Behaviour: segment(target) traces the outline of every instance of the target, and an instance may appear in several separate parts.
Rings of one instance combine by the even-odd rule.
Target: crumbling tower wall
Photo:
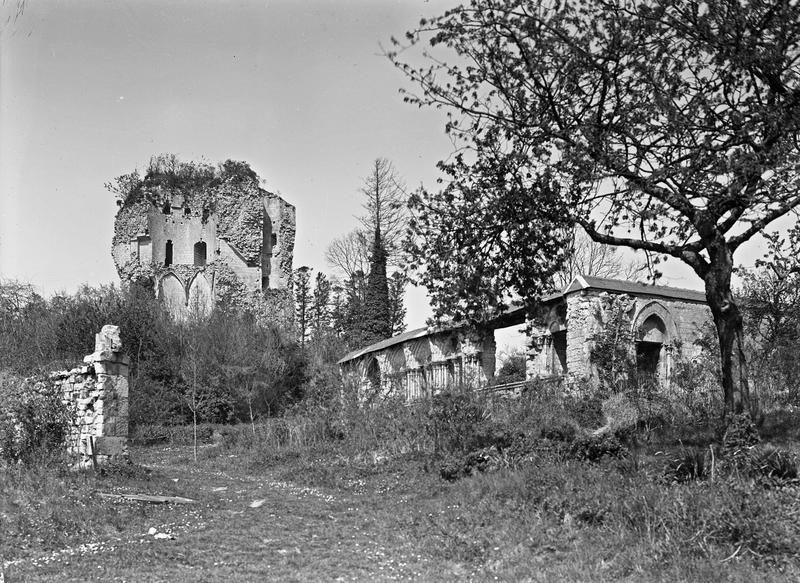
[[[207,313],[218,303],[231,302],[258,310],[275,309],[274,305],[291,305],[292,271],[295,230],[295,208],[279,196],[260,187],[258,178],[246,163],[228,161],[215,170],[207,165],[174,162],[168,171],[152,170],[122,197],[116,218],[112,254],[122,282],[150,285],[175,317],[182,318],[193,312]]]

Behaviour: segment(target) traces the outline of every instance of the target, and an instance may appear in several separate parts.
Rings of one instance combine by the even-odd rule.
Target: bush
[[[628,450],[619,440],[616,436],[610,433],[597,434],[599,435],[591,434],[585,435],[577,438],[572,444],[569,451],[571,456],[578,460],[594,461],[598,461],[605,457],[610,458],[625,458],[628,454]]]
[[[690,448],[688,449],[682,449],[678,455],[668,460],[665,470],[665,476],[668,480],[681,483],[696,480],[704,479],[710,472],[710,462],[709,458],[710,452],[704,448]]]
[[[540,434],[542,438],[554,441],[558,441],[570,443],[574,440],[578,432],[578,430],[573,421],[562,419],[549,424],[544,425],[540,430]]]
[[[798,478],[798,461],[797,457],[794,453],[771,446],[764,446],[756,451],[751,458],[750,468],[752,473],[762,478],[776,482],[793,481]]]
[[[478,396],[471,393],[455,393],[445,392],[431,398],[426,416],[426,429],[433,441],[435,451],[465,451],[473,445],[484,424],[489,418],[488,411]]]
[[[568,416],[573,419],[580,427],[589,428],[595,428],[602,425],[604,418],[602,410],[602,401],[597,395],[592,392],[587,391],[581,395],[568,397],[565,401],[565,406]]]
[[[29,463],[49,458],[53,455],[63,451],[72,418],[70,410],[63,402],[60,390],[47,379],[24,379],[5,373],[0,373],[0,453],[0,463]]]

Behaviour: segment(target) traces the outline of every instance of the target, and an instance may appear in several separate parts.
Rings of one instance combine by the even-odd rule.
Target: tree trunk
[[[733,265],[733,254],[724,242],[708,247],[711,258],[709,268],[704,277],[707,299],[714,318],[720,347],[722,378],[724,397],[724,417],[729,418],[733,415],[747,412],[752,413],[748,377],[744,345],[743,322],[741,313],[733,298],[731,290],[731,277]]]
[[[254,417],[252,405],[252,392],[248,392],[248,398],[247,398],[252,432],[254,438],[256,434],[254,422]]]

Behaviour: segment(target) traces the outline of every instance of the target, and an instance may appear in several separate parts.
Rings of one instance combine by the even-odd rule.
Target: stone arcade
[[[692,358],[698,350],[695,343],[701,337],[704,325],[712,320],[703,292],[578,275],[566,288],[541,300],[528,323],[527,378],[563,378],[570,384],[585,379],[592,381],[596,375],[590,360],[593,336],[601,330],[603,312],[614,298],[623,302],[636,340],[637,362],[643,371],[654,375],[664,384],[668,384],[678,351],[685,358]],[[484,387],[492,382],[495,370],[495,329],[526,323],[525,310],[518,309],[506,313],[479,329],[417,329],[351,353],[339,361],[343,377],[348,385],[359,387],[360,394],[399,394],[410,400],[441,391],[451,386]]]

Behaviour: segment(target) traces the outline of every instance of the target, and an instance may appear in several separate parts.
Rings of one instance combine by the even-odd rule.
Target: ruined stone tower
[[[207,314],[219,302],[230,302],[259,310],[270,309],[282,309],[291,304],[292,263],[295,234],[295,208],[280,197],[261,188],[257,176],[246,163],[227,161],[217,169],[204,164],[179,162],[173,157],[160,157],[151,162],[151,167],[142,180],[136,173],[127,176],[126,188],[120,195],[119,210],[116,216],[112,253],[122,283],[137,283],[151,286],[175,317],[184,318],[191,313]]]

